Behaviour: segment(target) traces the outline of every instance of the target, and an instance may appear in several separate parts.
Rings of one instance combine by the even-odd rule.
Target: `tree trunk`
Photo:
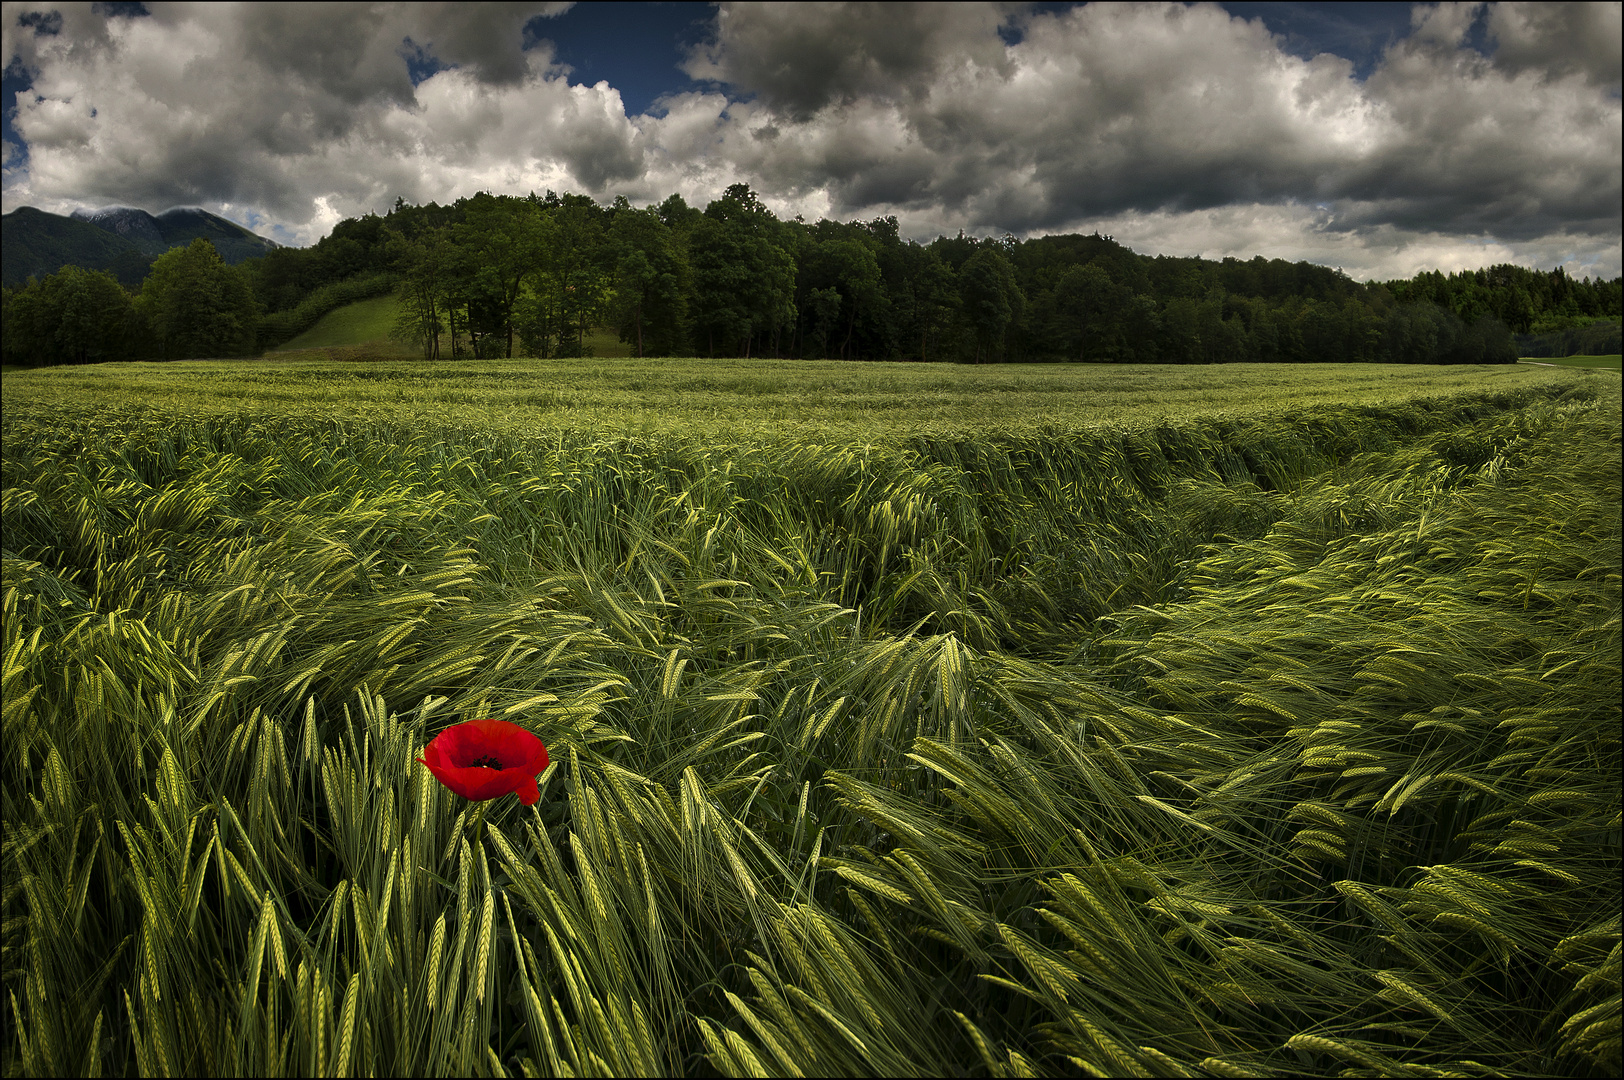
[[[439,322],[437,315],[437,306],[434,300],[430,295],[428,306],[428,318],[426,328],[426,360],[439,360],[439,339],[440,335]]]

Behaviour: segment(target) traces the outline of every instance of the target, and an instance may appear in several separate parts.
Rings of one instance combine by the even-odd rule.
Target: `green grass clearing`
[[[398,306],[396,299],[390,294],[349,304],[331,311],[309,329],[277,348],[277,353],[313,348],[359,345],[388,342]]]
[[[585,336],[584,343],[594,358],[631,358],[635,350],[633,345],[620,341],[616,330],[605,328],[595,328]]]
[[[285,353],[319,349],[369,345],[386,347],[391,354],[412,355],[412,350],[403,348],[389,338],[398,308],[398,301],[392,295],[376,297],[348,304],[331,311],[309,329],[270,352],[267,356],[280,357]],[[619,358],[632,356],[633,348],[620,340],[614,329],[594,328],[585,337],[585,344],[595,358]]]

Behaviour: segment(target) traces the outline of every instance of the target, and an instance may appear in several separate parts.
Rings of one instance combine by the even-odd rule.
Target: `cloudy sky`
[[[1307,259],[1373,279],[1510,262],[1613,278],[1621,264],[1621,4],[741,4],[725,3],[3,4],[4,209],[201,205],[287,244],[314,243],[340,219],[394,204],[551,188],[648,204],[675,192],[701,207],[733,182],[749,182],[781,216],[862,218],[896,214],[908,236],[1103,231],[1142,253]]]

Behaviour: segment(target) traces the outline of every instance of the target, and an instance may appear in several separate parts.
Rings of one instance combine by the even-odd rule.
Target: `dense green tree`
[[[803,355],[819,358],[828,356],[830,335],[839,324],[843,299],[838,289],[831,286],[811,289],[807,294],[805,302],[801,307],[801,314],[807,325],[807,334],[813,344],[810,350],[803,348]]]
[[[258,302],[266,312],[283,311],[294,307],[317,286],[317,270],[309,249],[286,247],[272,250],[262,257],[246,261],[238,266],[247,278]]]
[[[563,356],[582,355],[586,330],[609,318],[617,253],[607,237],[605,216],[589,200],[571,196],[560,197],[548,192],[546,197],[536,201],[541,211],[538,221],[535,270],[520,304],[518,323],[527,350],[537,356]]]
[[[654,209],[666,226],[679,232],[686,232],[692,229],[703,216],[703,212],[688,205],[681,195],[675,193],[669,196]]]
[[[1249,345],[1244,325],[1237,313],[1225,314],[1229,307],[1224,289],[1214,285],[1198,307],[1199,332],[1201,341],[1202,361],[1206,363],[1230,363],[1248,359]]]
[[[693,225],[689,241],[694,280],[697,329],[709,355],[729,355],[735,350],[746,358],[759,340],[775,351],[784,330],[794,326],[796,314],[794,299],[796,268],[790,240],[782,226],[747,185],[735,184],[707,207],[702,218]]]
[[[983,242],[973,237],[969,237],[961,230],[956,237],[939,236],[929,245],[929,249],[956,275],[962,268],[965,262],[980,250]]]
[[[809,315],[815,325],[812,331],[822,355],[837,354],[843,359],[854,358],[853,340],[860,317],[878,315],[888,302],[882,287],[881,270],[873,248],[861,236],[860,228],[821,227],[833,223],[820,223],[820,227],[809,232],[797,269],[797,286],[813,310]]]
[[[147,343],[144,323],[136,313],[129,295],[109,271],[92,271],[69,265],[41,281],[31,280],[23,289],[6,289],[2,320],[5,364],[37,366],[137,359],[145,354]]]
[[[1147,294],[1135,294],[1131,302],[1126,305],[1124,311],[1125,338],[1128,343],[1122,355],[1123,362],[1154,363],[1162,361],[1162,331],[1163,319],[1154,298]]]
[[[1054,290],[1053,312],[1061,338],[1057,343],[1062,354],[1069,359],[1097,362],[1117,359],[1121,351],[1125,307],[1132,294],[1126,287],[1115,285],[1104,269],[1091,263],[1086,266],[1074,266],[1064,272]]]
[[[636,345],[636,355],[675,355],[683,349],[692,276],[684,246],[656,209],[636,210],[627,205],[617,205],[608,234],[615,253],[614,290],[610,303],[611,317],[622,340]]]
[[[1348,330],[1339,307],[1329,302],[1321,302],[1310,299],[1303,304],[1297,315],[1296,321],[1304,352],[1301,359],[1307,362],[1342,362],[1347,360],[1346,349]]]
[[[174,248],[157,258],[135,305],[151,326],[159,355],[166,359],[236,356],[248,354],[254,349],[258,309],[246,276],[224,262],[210,241],[200,238],[183,248]]]
[[[579,355],[592,328],[611,327],[641,355],[675,353],[694,346],[709,354],[835,356],[851,359],[1079,360],[1091,362],[1392,361],[1427,363],[1513,360],[1518,349],[1604,348],[1616,340],[1623,284],[1505,265],[1382,283],[1357,283],[1336,269],[1275,259],[1145,257],[1099,233],[1033,238],[940,237],[925,247],[903,238],[895,217],[863,222],[780,222],[747,185],[735,184],[700,212],[677,195],[639,211],[621,197],[610,207],[570,192],[518,198],[480,193],[447,206],[396,203],[387,215],[347,219],[310,249],[279,249],[242,265],[242,278],[265,315],[250,318],[241,285],[173,251],[136,304],[167,356],[235,353],[249,348],[257,325],[261,345],[283,342],[335,307],[397,287],[403,305],[398,334],[421,345],[425,355]],[[32,319],[35,294],[15,310]]]
[[[958,274],[962,313],[973,343],[967,358],[976,363],[1008,360],[1009,340],[1025,312],[1025,298],[1016,281],[1012,266],[996,246],[983,247],[965,261]]]
[[[1556,329],[1542,334],[1517,336],[1515,343],[1518,355],[1525,357],[1561,357],[1577,355],[1609,355],[1624,352],[1624,327],[1618,319],[1601,318],[1586,325]]]
[[[1399,301],[1409,303],[1428,302],[1452,312],[1468,325],[1474,325],[1485,315],[1492,316],[1516,334],[1538,333],[1578,326],[1598,318],[1623,316],[1624,282],[1617,278],[1609,281],[1571,278],[1561,266],[1547,272],[1506,264],[1445,275],[1437,271],[1425,271],[1410,279],[1385,282],[1383,288]]]
[[[1205,358],[1201,337],[1200,304],[1186,295],[1167,301],[1161,313],[1162,332],[1160,346],[1162,362],[1187,364],[1204,362]]]
[[[695,224],[690,239],[694,276],[697,341],[709,356],[732,354],[747,355],[755,324],[754,288],[758,274],[766,269],[765,244],[755,240],[741,226],[720,221],[708,216]]]
[[[895,256],[887,279],[899,342],[911,352],[914,342],[918,347],[916,358],[923,361],[937,358],[942,348],[942,338],[949,330],[957,313],[958,293],[953,271],[932,249],[908,242]]]
[[[454,240],[471,260],[473,278],[466,283],[465,302],[468,306],[470,328],[479,336],[505,338],[505,356],[512,357],[515,330],[514,311],[527,278],[536,273],[543,259],[543,247],[546,236],[542,209],[537,201],[495,196],[482,191],[464,202],[460,221],[454,228]]]
[[[451,298],[455,266],[460,255],[444,225],[423,232],[411,239],[397,233],[393,247],[395,264],[401,280],[397,290],[398,310],[393,336],[423,348],[425,360],[441,358],[441,336],[452,327],[453,316]]]

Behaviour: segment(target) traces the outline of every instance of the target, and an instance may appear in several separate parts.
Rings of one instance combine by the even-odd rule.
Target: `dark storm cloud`
[[[1005,68],[1004,46],[996,31],[1012,5],[914,3],[858,4],[769,4],[725,4],[718,13],[715,40],[693,50],[684,69],[695,79],[721,82],[759,97],[772,108],[804,121],[831,104],[848,104],[860,98],[906,98],[927,91],[943,70],[964,61],[995,68]]]
[[[1606,91],[1604,63],[1592,54],[1610,52],[1613,83],[1619,78],[1618,5],[1575,5],[1608,10],[1546,14],[1547,4],[1514,9],[1504,5],[1490,14],[1490,25],[1525,27],[1537,19],[1541,29],[1522,33],[1523,54],[1504,61],[1505,38],[1492,60],[1461,46],[1472,11],[1448,7],[1418,14],[1416,32],[1391,50],[1365,87],[1368,95],[1381,106],[1386,122],[1382,144],[1351,164],[1336,194],[1386,206],[1385,221],[1523,240],[1561,229],[1618,233],[1621,196],[1620,155],[1624,153],[1618,97]],[[1562,24],[1608,33],[1612,44],[1597,49],[1579,36],[1568,38],[1570,52],[1551,66],[1534,67],[1527,58],[1550,44],[1553,28]]]
[[[1488,13],[1488,29],[1497,46],[1493,58],[1496,66],[1514,75],[1531,71],[1543,78],[1579,73],[1591,84],[1619,91],[1624,55],[1624,25],[1619,4],[1605,3],[1535,4],[1495,4]]]
[[[881,202],[972,211],[978,226],[1019,231],[1057,227],[1080,218],[1148,210],[1192,211],[1245,202],[1353,200],[1387,209],[1397,225],[1528,237],[1568,224],[1591,231],[1616,219],[1619,197],[1617,104],[1578,85],[1617,63],[1617,43],[1532,73],[1530,58],[1574,27],[1605,35],[1618,9],[1563,16],[1496,11],[1493,22],[1523,50],[1515,63],[1494,63],[1461,44],[1475,12],[1453,8],[1422,14],[1411,36],[1391,49],[1368,82],[1355,80],[1350,62],[1325,53],[1306,60],[1283,53],[1261,21],[1235,20],[1216,7],[1150,9],[1105,4],[1023,19],[1021,44],[1007,48],[984,26],[980,38],[998,43],[997,57],[978,62],[973,50],[945,50],[941,42],[975,36],[968,20],[915,40],[895,69],[930,75],[895,97],[899,127],[929,152],[928,161],[879,147],[860,124],[829,134],[886,67],[871,57],[870,42],[897,37],[896,27],[869,29],[862,19],[833,32],[831,9],[741,5],[724,20],[704,63],[802,119],[779,138],[814,143],[820,153],[800,159],[802,186],[823,178],[841,210]]]
[[[442,63],[458,65],[486,84],[513,85],[522,81],[530,69],[523,54],[524,26],[536,15],[555,15],[570,7],[570,3],[469,3],[456,1],[413,5],[414,23],[422,27],[423,37],[416,39],[426,45]]]

